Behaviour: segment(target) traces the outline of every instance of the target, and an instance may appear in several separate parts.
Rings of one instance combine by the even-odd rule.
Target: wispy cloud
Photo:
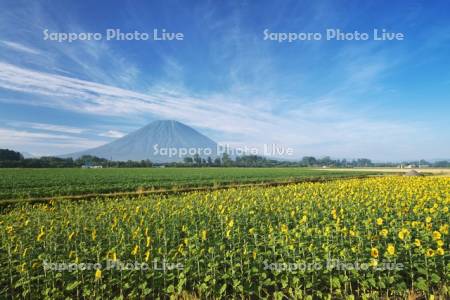
[[[80,134],[87,131],[85,130],[87,129],[81,128],[59,125],[45,123],[25,122],[10,122],[9,125],[15,126],[23,128],[27,128],[46,131],[57,132],[73,134]]]
[[[37,132],[33,132],[25,130],[20,130],[8,128],[0,128],[0,144],[2,148],[9,148],[24,151],[29,151],[29,149],[33,149],[33,153],[41,155],[56,154],[62,154],[76,150],[81,150],[98,146],[104,143],[104,141],[95,141],[90,139],[68,135]]]
[[[32,47],[26,46],[22,44],[16,42],[6,41],[0,41],[0,45],[2,45],[11,49],[29,54],[30,54],[38,55],[42,53],[38,50]]]
[[[277,143],[294,146],[299,149],[298,156],[306,153],[325,154],[332,153],[331,148],[336,155],[348,156],[357,151],[348,148],[348,145],[368,145],[365,150],[375,145],[384,149],[400,141],[408,142],[408,138],[417,131],[418,124],[370,120],[341,109],[331,100],[300,106],[298,110],[276,115],[264,109],[247,106],[239,101],[233,102],[225,95],[211,95],[207,99],[169,91],[161,93],[147,94],[63,76],[31,70],[0,62],[0,88],[12,90],[44,97],[34,101],[23,101],[22,104],[45,106],[98,115],[108,115],[132,118],[136,116],[151,115],[164,118],[173,118],[201,128],[216,130],[225,139],[237,144],[242,143],[258,145],[269,143]],[[110,131],[106,136],[118,137],[117,132]],[[389,136],[384,135],[389,132]]]
[[[377,110],[377,94],[385,88],[381,79],[395,67],[407,61],[427,61],[424,46],[404,52],[404,43],[389,47],[380,43],[312,43],[282,44],[262,42],[262,27],[267,26],[274,30],[288,30],[316,31],[328,24],[339,24],[345,27],[354,27],[349,17],[342,18],[342,7],[325,2],[306,5],[299,2],[267,5],[275,9],[267,15],[267,21],[254,26],[247,23],[250,3],[226,4],[226,9],[211,2],[200,4],[186,10],[193,14],[194,24],[186,29],[193,42],[140,44],[138,49],[131,43],[108,43],[101,41],[66,43],[43,42],[40,34],[45,27],[57,32],[86,32],[82,17],[62,12],[59,6],[36,3],[24,5],[22,9],[0,11],[0,68],[0,102],[50,108],[53,112],[89,118],[98,116],[98,123],[89,128],[81,128],[58,124],[31,122],[3,132],[1,146],[9,141],[38,145],[41,149],[53,147],[72,151],[102,142],[90,140],[103,137],[105,141],[123,136],[124,125],[138,126],[153,118],[176,119],[203,130],[216,140],[239,145],[260,146],[265,143],[276,143],[295,147],[297,155],[331,155],[343,157],[367,156],[394,158],[420,152],[417,141],[432,136],[426,125],[401,117],[395,119],[383,118],[383,110]],[[149,28],[149,24],[135,5],[124,5],[125,27]],[[449,37],[447,30],[440,40],[428,31],[423,39],[430,49],[445,44]],[[113,123],[110,117],[119,122],[121,126],[101,127]],[[373,5],[360,5],[364,12],[371,10]],[[286,14],[293,16],[286,22]],[[428,60],[437,58],[428,54]],[[425,153],[438,153],[426,149]],[[162,24],[169,20],[158,19]],[[201,27],[201,34],[196,32]]]
[[[69,13],[60,10],[61,6],[37,1],[29,4],[18,0],[17,8],[13,9],[6,9],[7,4],[1,5],[0,16],[0,46],[5,51],[0,51],[0,60],[5,60],[18,65],[32,66],[53,73],[66,74],[96,82],[100,82],[125,87],[134,87],[141,71],[136,64],[116,51],[113,51],[109,45],[103,41],[96,41],[69,43],[60,43],[52,41],[44,41],[44,30],[51,32],[71,32],[80,33],[89,31]],[[25,57],[25,55],[34,55],[34,57]]]
[[[120,138],[124,136],[126,134],[120,131],[114,130],[108,130],[110,131],[103,132],[99,134],[101,136],[113,138]]]
[[[231,102],[227,99],[215,97],[206,101],[200,98],[187,95],[180,95],[174,92],[145,94],[115,87],[53,74],[35,71],[0,62],[0,88],[43,96],[37,100],[27,100],[20,103],[45,106],[99,115],[110,115],[115,116],[151,114],[182,120],[197,126],[211,128],[229,132],[242,132],[242,130],[256,130],[258,123],[269,121],[274,117],[267,113],[255,111],[239,103]]]

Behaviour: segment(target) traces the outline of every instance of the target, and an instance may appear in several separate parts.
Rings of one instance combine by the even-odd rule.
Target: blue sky
[[[308,155],[344,158],[368,157],[380,161],[450,158],[450,20],[448,16],[450,2],[446,1],[304,1],[19,1],[2,0],[0,4],[0,148],[9,148],[41,155],[70,153],[103,144],[158,119],[173,119],[186,123],[219,142],[235,146],[262,147],[265,143],[294,148],[295,158]],[[345,32],[372,32],[377,29],[404,33],[404,41],[295,41],[291,43],[264,40],[264,29],[274,32],[323,32],[328,28],[338,28]],[[109,28],[117,28],[124,32],[151,32],[155,29],[184,33],[184,41],[75,41],[71,43],[44,40],[43,30],[51,32],[104,32]]]

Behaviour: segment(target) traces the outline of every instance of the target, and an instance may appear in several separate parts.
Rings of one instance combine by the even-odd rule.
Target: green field
[[[118,196],[108,200],[70,201],[53,201],[42,204],[21,204],[0,216],[0,299],[312,299],[449,299],[449,194],[450,177],[413,177],[388,176],[371,178],[295,184],[272,187],[251,187],[167,195],[155,195],[131,198]]]
[[[82,195],[95,193],[132,192],[140,190],[167,189],[193,187],[218,186],[246,183],[276,182],[297,181],[320,177],[327,178],[362,175],[375,173],[360,171],[356,172],[342,171],[316,170],[304,168],[112,168],[110,169],[0,169],[0,199],[15,199],[58,196],[67,195]]]

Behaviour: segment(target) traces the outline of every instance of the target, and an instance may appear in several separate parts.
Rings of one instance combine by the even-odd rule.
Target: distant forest
[[[36,158],[26,158],[19,152],[7,149],[0,149],[0,168],[62,168],[85,167],[158,167],[162,166],[169,167],[342,167],[346,168],[361,167],[398,167],[399,165],[417,167],[450,167],[450,161],[446,160],[430,162],[424,160],[416,161],[407,161],[399,163],[374,163],[370,159],[362,158],[352,160],[340,159],[332,159],[329,157],[317,158],[310,156],[306,156],[297,161],[290,161],[269,159],[261,156],[253,155],[239,156],[233,159],[228,154],[224,153],[222,157],[212,158],[211,157],[203,158],[198,155],[191,157],[185,157],[182,162],[166,163],[154,163],[149,160],[135,161],[111,161],[106,159],[88,155],[83,156],[77,159],[53,157],[52,156]]]

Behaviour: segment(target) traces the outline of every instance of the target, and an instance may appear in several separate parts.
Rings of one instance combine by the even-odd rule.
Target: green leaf
[[[415,283],[415,287],[420,290],[424,291],[428,291],[429,289],[427,282],[422,278],[421,278]]]
[[[332,277],[332,280],[331,280],[333,288],[340,288],[341,284],[340,285],[340,281],[338,277]]]
[[[175,291],[175,287],[173,285],[169,285],[166,290],[167,293],[173,294]]]
[[[441,280],[440,276],[436,275],[438,274],[433,273],[431,276],[431,282],[435,283],[439,283]]]
[[[226,283],[222,285],[219,291],[220,296],[221,295],[226,291],[227,285]]]
[[[78,287],[81,283],[80,281],[75,281],[67,285],[66,290],[69,291],[73,290]]]

